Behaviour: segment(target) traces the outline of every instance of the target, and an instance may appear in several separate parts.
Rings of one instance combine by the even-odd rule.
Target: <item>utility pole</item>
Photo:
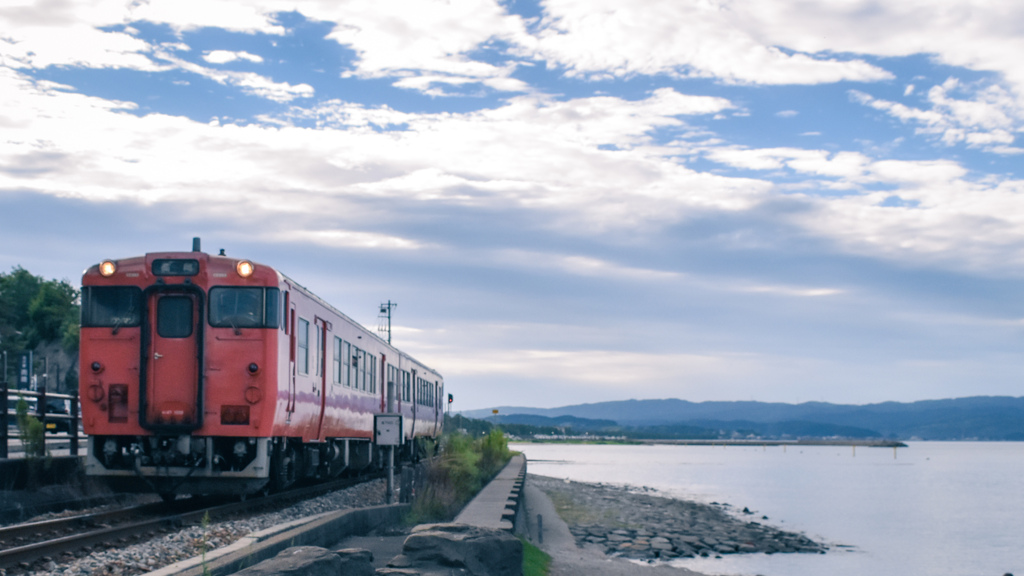
[[[392,309],[397,307],[397,303],[392,303],[390,300],[385,303],[381,303],[378,319],[378,332],[382,335],[386,333],[386,339],[389,345],[391,342],[391,313]]]

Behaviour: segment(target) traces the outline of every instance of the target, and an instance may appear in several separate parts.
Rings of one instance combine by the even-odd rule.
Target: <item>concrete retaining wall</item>
[[[302,519],[270,528],[250,535],[237,541],[231,545],[207,553],[205,561],[199,557],[186,560],[149,573],[148,576],[223,576],[237,572],[274,556],[286,549],[297,546],[310,546],[331,547],[343,538],[355,534],[364,534],[379,526],[399,523],[410,506],[406,504],[396,504],[325,513],[315,517]]]
[[[62,484],[68,483],[70,479],[77,479],[83,467],[84,457],[60,456],[48,458],[44,457],[30,460],[23,458],[0,459],[0,490],[23,490],[27,487],[30,475],[29,470],[30,465],[35,467],[31,474],[33,487]]]

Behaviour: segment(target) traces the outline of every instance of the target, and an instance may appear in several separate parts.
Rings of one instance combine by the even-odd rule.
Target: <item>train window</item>
[[[352,372],[352,360],[351,345],[347,342],[342,342],[344,369],[343,367],[342,382],[345,387],[351,387],[352,383],[351,370]]]
[[[298,321],[297,336],[298,341],[297,348],[298,346],[296,363],[299,373],[305,374],[309,373],[309,321],[300,317]]]
[[[290,334],[290,331],[288,319],[288,313],[290,301],[290,293],[286,291],[284,294],[284,305],[282,310],[282,314],[284,319],[282,326],[286,334]]]
[[[359,360],[358,359],[357,379],[358,377],[357,388],[366,391],[366,353],[362,350],[358,350]]]
[[[280,325],[281,309],[281,297],[279,288],[265,288],[265,310],[263,327],[277,329]]]
[[[277,328],[279,320],[279,288],[245,287],[232,287],[218,286],[210,289],[209,296],[210,301],[209,324],[214,327],[247,328]]]
[[[377,364],[376,357],[372,355],[368,355],[368,363],[367,374],[369,383],[368,384],[369,391],[372,393],[376,393],[376,366]]]
[[[142,292],[140,288],[129,286],[101,287],[88,286],[83,288],[81,295],[81,327],[110,327],[114,328],[139,326],[141,322],[141,308]]]
[[[333,350],[334,354],[333,359],[333,383],[338,384],[342,383],[342,371],[343,367],[342,362],[342,346],[343,342],[339,337],[334,337],[333,342]]]
[[[193,276],[198,274],[199,270],[199,264],[198,260],[192,259],[157,259],[153,261],[151,269],[153,274],[157,276]]]
[[[157,334],[163,338],[186,338],[191,336],[193,331],[193,299],[188,296],[163,296],[157,302]]]
[[[402,400],[404,402],[409,402],[411,397],[410,375],[408,371],[401,371],[402,386],[401,390]]]

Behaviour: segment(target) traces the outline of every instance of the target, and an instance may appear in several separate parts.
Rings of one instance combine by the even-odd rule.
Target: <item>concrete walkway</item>
[[[602,550],[597,548],[579,548],[567,525],[558,515],[552,502],[544,492],[532,485],[527,475],[525,489],[526,538],[551,556],[550,576],[701,576],[700,573],[681,568],[675,568],[665,565],[650,565],[606,556]],[[538,514],[543,518],[543,536],[538,533]]]
[[[484,528],[512,531],[518,486],[525,474],[526,459],[521,453],[512,457],[508,463],[464,508],[455,518],[453,522]]]

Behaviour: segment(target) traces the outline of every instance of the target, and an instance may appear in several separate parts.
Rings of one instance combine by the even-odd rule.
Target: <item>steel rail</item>
[[[212,506],[202,506],[186,512],[178,511],[145,520],[110,526],[8,548],[0,551],[0,567],[5,568],[24,563],[31,565],[45,556],[55,557],[65,552],[73,552],[88,546],[107,543],[130,537],[135,540],[155,536],[155,532],[200,523],[207,514],[210,519],[224,518],[244,513],[254,513],[271,508],[279,507],[382,477],[380,473],[294,489],[272,495]],[[83,524],[102,523],[94,519],[105,517],[116,519],[117,515],[125,516],[130,514],[151,513],[159,514],[175,504],[155,503],[122,510],[103,512],[5,527],[0,534],[35,535],[45,530],[51,533],[57,530],[80,529]],[[182,500],[179,504],[186,504],[190,500]],[[148,513],[139,511],[148,508]]]

